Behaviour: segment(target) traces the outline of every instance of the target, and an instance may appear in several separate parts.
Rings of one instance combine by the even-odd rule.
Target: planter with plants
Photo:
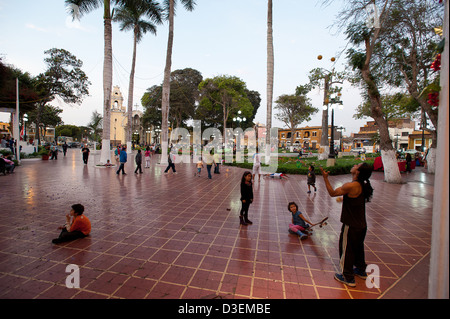
[[[40,149],[38,153],[42,158],[42,160],[48,160],[49,158],[50,150],[46,147],[40,147]]]

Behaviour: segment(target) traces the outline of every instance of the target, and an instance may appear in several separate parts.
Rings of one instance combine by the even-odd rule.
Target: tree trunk
[[[267,42],[267,109],[266,132],[266,136],[265,159],[265,163],[268,164],[270,163],[270,159],[271,143],[270,139],[271,135],[270,132],[272,124],[272,109],[274,78],[274,59],[273,36],[273,30],[272,26],[273,22],[272,5],[272,0],[268,0],[268,9]]]
[[[291,134],[291,142],[290,144],[291,150],[294,145],[295,135],[294,137],[295,133],[296,126],[291,123],[291,128],[290,126]]]
[[[327,74],[324,79],[324,106],[326,105],[327,107],[323,109],[322,118],[322,131],[318,159],[321,160],[327,159],[329,154],[328,128],[328,94],[330,83],[330,76],[331,75]]]
[[[362,77],[367,86],[367,91],[371,107],[371,114],[379,128],[380,140],[380,147],[384,171],[384,180],[388,183],[396,183],[398,184],[403,183],[396,157],[396,150],[393,148],[388,129],[388,123],[383,114],[381,96],[370,69],[370,62],[374,47],[380,31],[380,27],[379,29],[375,29],[374,33],[371,39],[367,38],[365,42],[366,59],[361,70]]]
[[[227,112],[226,108],[226,104],[224,104],[223,107],[223,141],[227,142],[225,141],[226,133],[226,123],[228,118],[229,112]]]
[[[103,77],[103,92],[104,96],[103,123],[102,147],[100,163],[107,163],[107,161],[111,159],[110,144],[110,118],[112,82],[112,30],[110,8],[110,0],[104,0],[104,54]]]
[[[433,110],[431,106],[424,97],[420,97],[415,91],[414,94],[410,91],[411,94],[421,106],[421,107],[428,116],[433,125],[436,130],[430,131],[432,138],[432,142],[429,146],[430,149],[427,156],[427,169],[428,173],[434,174],[436,169],[435,165],[436,161],[436,153],[437,141],[438,119],[438,112]]]
[[[162,149],[160,164],[167,164],[168,162],[167,156],[168,152],[168,119],[170,107],[169,103],[170,99],[170,78],[172,58],[173,41],[174,31],[174,0],[170,0],[169,7],[169,31],[167,51],[166,57],[166,61],[162,93],[162,113],[161,136],[161,151]]]
[[[40,122],[43,105],[45,105],[45,101],[44,104],[39,103],[38,105],[36,117],[36,123],[35,136],[35,140],[37,143],[35,141],[35,144],[38,148],[39,145],[41,145],[41,137],[39,127],[40,129]]]
[[[388,183],[402,183],[402,180],[396,157],[396,151],[392,145],[392,141],[389,135],[388,124],[382,113],[381,100],[379,92],[376,86],[372,80],[372,78],[367,64],[362,71],[362,75],[368,87],[368,94],[371,106],[372,119],[373,117],[379,129],[380,141],[380,147],[384,171],[384,180]]]
[[[129,87],[128,96],[128,110],[127,108],[128,115],[126,140],[127,142],[127,153],[132,153],[132,119],[133,101],[134,83],[134,79],[136,59],[136,54],[137,40],[136,33],[135,31],[134,36],[133,53],[131,70],[130,75]]]
[[[417,77],[417,71],[414,75],[410,81],[405,71],[404,72],[402,68],[402,75],[403,73],[405,78],[408,85],[408,90],[412,97],[420,104],[421,108],[428,116],[435,129],[435,130],[431,132],[432,136],[432,142],[429,146],[430,150],[427,157],[427,167],[428,173],[434,173],[435,169],[437,140],[438,120],[438,111],[433,110],[430,104],[429,105],[427,101],[425,96],[421,96],[418,88]]]

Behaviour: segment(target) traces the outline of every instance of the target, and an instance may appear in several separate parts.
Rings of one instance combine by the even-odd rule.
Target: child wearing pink
[[[147,147],[145,153],[144,152],[145,162],[145,168],[149,168],[150,166],[150,149],[151,148]]]

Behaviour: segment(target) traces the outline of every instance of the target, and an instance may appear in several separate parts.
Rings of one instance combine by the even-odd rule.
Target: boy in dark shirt
[[[316,177],[315,175],[314,166],[310,165],[308,169],[307,182],[308,188],[308,192],[306,193],[311,193],[310,188],[310,186],[313,186],[315,191],[317,190],[315,186]]]
[[[141,172],[142,174],[142,170],[141,166],[142,162],[142,157],[141,150],[138,150],[138,152],[135,158],[135,161],[137,166],[134,172],[136,175],[137,173],[138,169],[140,174]]]

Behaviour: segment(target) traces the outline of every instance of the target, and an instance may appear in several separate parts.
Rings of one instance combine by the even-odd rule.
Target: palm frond
[[[93,10],[99,8],[103,3],[103,1],[99,0],[65,0],[65,2],[68,14],[72,16],[73,20],[78,20],[85,14],[92,11]]]

